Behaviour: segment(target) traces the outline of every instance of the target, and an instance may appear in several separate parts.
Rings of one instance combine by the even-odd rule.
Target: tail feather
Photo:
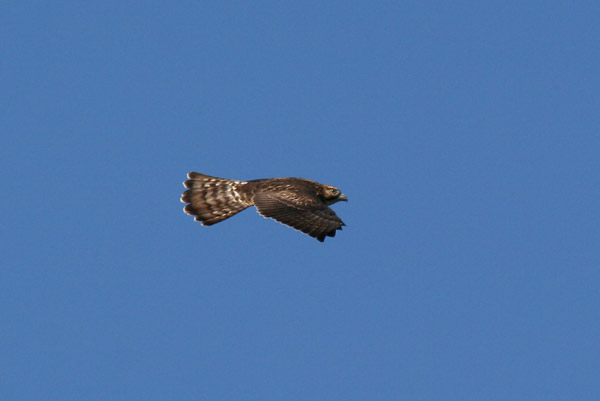
[[[184,212],[195,217],[195,221],[200,221],[204,225],[211,225],[224,220],[240,212],[251,205],[242,200],[237,190],[238,185],[245,184],[245,182],[214,177],[194,172],[189,172],[188,179],[183,184],[187,189],[182,195],[181,202],[188,203],[184,208]]]

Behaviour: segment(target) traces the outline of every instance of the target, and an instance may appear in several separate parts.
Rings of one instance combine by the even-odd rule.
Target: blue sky
[[[0,161],[5,194],[2,198],[0,318],[0,398],[7,400],[589,400],[600,398],[600,285],[599,218],[600,5],[592,2],[518,1],[488,2],[181,2],[30,2],[4,4],[0,13],[2,89]],[[188,170],[239,180],[295,175],[338,186],[350,200],[332,207],[348,226],[323,244],[248,210],[218,225],[205,228],[183,213],[179,199]]]

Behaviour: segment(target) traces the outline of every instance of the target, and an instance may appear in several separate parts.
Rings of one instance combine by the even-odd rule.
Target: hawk
[[[191,171],[183,185],[188,189],[181,195],[181,202],[185,203],[184,212],[193,216],[204,225],[209,226],[224,220],[251,206],[255,206],[259,214],[267,218],[271,218],[311,236],[323,242],[326,236],[334,237],[337,230],[341,230],[345,224],[328,206],[340,201],[347,201],[346,196],[337,188],[306,179],[293,177],[262,179],[244,181],[225,179],[206,175]]]

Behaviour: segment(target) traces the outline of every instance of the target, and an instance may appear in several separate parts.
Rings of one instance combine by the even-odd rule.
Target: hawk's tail
[[[237,190],[237,186],[246,182],[225,179],[209,176],[194,172],[189,172],[188,179],[182,184],[188,189],[182,195],[181,202],[188,203],[184,208],[184,212],[195,217],[195,221],[201,221],[203,225],[212,225],[228,218],[245,209],[250,206],[241,199]]]

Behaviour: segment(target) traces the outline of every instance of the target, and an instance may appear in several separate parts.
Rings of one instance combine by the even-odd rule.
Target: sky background
[[[600,162],[600,2],[517,1],[468,2],[414,1],[241,2],[23,1],[0,5],[1,128],[0,166],[3,188],[0,239],[0,400],[37,400],[262,400],[600,400]],[[348,227],[323,243],[260,216],[252,208],[216,226],[204,227],[182,212],[181,184],[189,171],[242,180],[286,176],[305,177],[341,188],[350,201],[332,206]]]

